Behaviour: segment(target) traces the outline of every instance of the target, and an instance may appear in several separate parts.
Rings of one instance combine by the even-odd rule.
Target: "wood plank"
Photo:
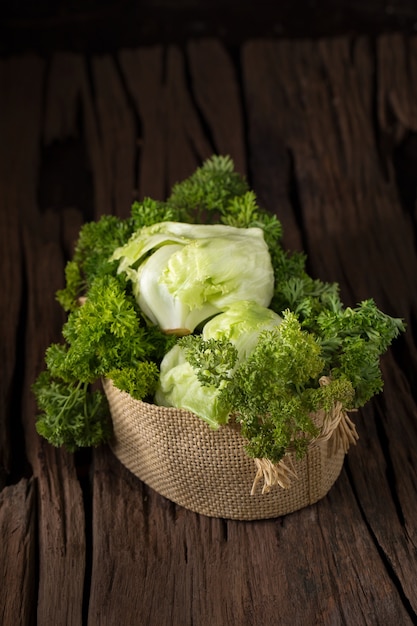
[[[378,38],[376,44],[377,78],[377,107],[378,123],[381,129],[385,134],[384,138],[386,142],[391,138],[391,144],[386,147],[392,149],[392,141],[397,142],[403,138],[405,132],[412,130],[417,131],[417,107],[415,99],[416,89],[413,79],[416,63],[416,37],[406,38],[399,33],[390,36],[386,35]]]
[[[18,221],[16,210],[10,210],[13,204],[7,196],[8,187],[5,183],[7,169],[3,157],[0,169],[5,178],[0,184],[0,248],[2,252],[0,258],[0,272],[3,277],[3,285],[5,297],[1,298],[0,303],[1,334],[0,341],[0,361],[2,365],[2,374],[0,378],[0,489],[4,486],[14,470],[19,471],[19,464],[23,461],[14,446],[19,440],[19,435],[13,421],[19,410],[20,398],[17,392],[18,387],[19,369],[18,360],[21,356],[20,351],[22,347],[19,341],[19,332],[21,328],[22,296],[22,268]],[[4,150],[0,152],[2,157],[6,156]],[[0,122],[6,118],[0,114]],[[6,137],[1,129],[0,136]]]
[[[255,124],[262,118],[263,104],[260,82],[269,70],[274,79],[269,90],[285,90],[287,102],[291,101],[294,119],[300,120],[299,135],[292,134],[288,118],[267,116],[271,137],[281,136],[293,152],[296,169],[298,200],[312,271],[318,276],[341,282],[351,303],[370,296],[390,314],[405,317],[411,326],[416,310],[415,278],[417,270],[412,223],[400,204],[392,163],[396,129],[401,125],[414,128],[414,106],[406,89],[394,99],[401,104],[397,125],[390,116],[391,130],[373,125],[373,103],[376,97],[371,76],[377,73],[379,111],[383,110],[382,103],[393,97],[393,83],[384,74],[399,74],[398,85],[408,84],[401,40],[394,37],[385,39],[383,60],[389,52],[392,63],[375,66],[370,46],[362,40],[350,49],[347,40],[320,41],[317,45],[307,41],[293,48],[290,43],[250,44],[245,51],[247,83]],[[385,394],[361,411],[356,419],[361,437],[358,446],[349,453],[348,463],[356,496],[364,512],[364,518],[411,615],[416,609],[416,594],[410,582],[410,574],[416,567],[415,521],[417,513],[416,499],[410,496],[416,481],[413,459],[417,444],[415,424],[416,407],[412,397],[413,373],[401,375],[392,353],[384,359]],[[413,333],[409,332],[396,347],[406,363],[415,363],[415,344]],[[385,168],[381,162],[380,149],[381,140],[389,131],[391,135],[391,149],[384,154]],[[268,205],[280,215],[279,207],[271,193]],[[272,67],[281,67],[281,73],[272,74]],[[255,157],[259,147],[254,140]],[[291,57],[294,71],[289,71]],[[261,93],[258,103],[255,93]]]
[[[279,55],[274,43],[267,41],[263,43],[255,40],[244,45],[241,50],[243,85],[243,96],[247,113],[249,168],[251,175],[251,182],[261,205],[267,209],[278,214],[284,230],[284,244],[288,250],[306,250],[305,236],[302,230],[302,217],[295,170],[296,166],[294,158],[295,147],[305,134],[306,121],[304,112],[292,115],[292,106],[297,106],[292,93],[286,93],[285,78],[292,73],[292,63],[289,43],[282,43],[280,50],[285,51]],[[306,146],[303,153],[306,159],[311,158],[306,152]]]
[[[381,533],[375,533],[373,516],[364,517],[362,506],[367,491],[356,493],[360,486],[355,480],[351,484],[345,471],[328,498],[314,506],[283,519],[249,524],[203,518],[171,504],[137,481],[119,465],[104,448],[95,455],[93,530],[94,544],[90,620],[102,623],[114,622],[116,614],[112,598],[119,594],[119,586],[129,598],[125,607],[117,610],[118,619],[126,620],[131,609],[147,624],[176,623],[186,624],[227,623],[232,619],[240,624],[267,623],[274,614],[274,623],[323,623],[327,624],[414,623],[411,592],[404,582],[405,572],[413,569],[413,553],[403,571],[388,567],[389,555],[396,554],[397,564],[404,555],[407,542],[399,550],[393,543],[381,546]],[[332,270],[354,294],[378,283],[375,279],[350,282],[348,271],[352,264],[350,240],[341,236],[352,225],[342,212],[346,201],[355,216],[363,173],[355,158],[356,143],[351,144],[350,126],[354,123],[354,138],[360,137],[369,114],[369,99],[359,89],[372,65],[361,66],[361,73],[345,68],[344,80],[354,89],[352,109],[343,109],[341,114],[332,111],[331,75],[325,84],[318,80],[326,60],[334,56],[342,66],[350,59],[344,43],[338,42],[328,48],[309,42],[302,46],[298,42],[264,47],[260,42],[257,52],[252,56],[255,43],[245,58],[247,65],[248,112],[266,125],[262,141],[253,133],[255,161],[251,169],[256,180],[264,180],[260,165],[267,161],[255,151],[266,145],[266,153],[279,135],[290,147],[294,161],[295,184],[300,187],[301,222],[307,224],[303,236],[313,255],[314,268],[323,270],[330,258],[334,263]],[[386,188],[373,157],[365,178],[368,185],[377,180],[385,192]],[[324,218],[326,235],[335,237],[325,258],[321,253]],[[273,114],[275,88],[282,90],[282,116]],[[376,494],[378,481],[383,480],[384,465],[380,462],[371,485]],[[366,476],[368,448],[355,450]],[[127,580],[129,576],[141,582],[141,594],[135,595]],[[322,119],[315,121],[313,112],[326,111],[332,121],[328,126]],[[288,183],[281,172],[278,186],[283,198],[288,192]],[[267,104],[256,100],[262,86],[272,96]],[[298,69],[292,82],[290,75],[291,61],[296,56]],[[369,154],[375,147],[369,132],[364,138]],[[185,107],[177,109],[179,129],[187,112]],[[274,163],[268,170],[270,191],[276,167]],[[351,117],[356,106],[361,106],[358,121]],[[302,550],[296,550],[302,537],[309,537]],[[293,219],[293,236],[296,241],[299,224]],[[368,423],[375,428],[375,416],[371,409]],[[269,206],[275,208],[276,196],[271,191]],[[147,161],[143,151],[143,167],[152,162],[156,155]],[[319,157],[325,162],[325,171],[321,174]],[[357,54],[366,54],[367,46],[362,46]],[[349,174],[347,182],[342,176],[347,166]],[[384,506],[379,502],[378,514],[383,515]],[[288,205],[288,223],[294,208]],[[132,527],[138,532],[133,544]],[[335,198],[337,212],[332,214]],[[122,56],[122,67],[128,57]]]
[[[185,55],[178,46],[170,46],[167,51],[166,64],[166,106],[167,126],[166,130],[167,142],[166,146],[167,160],[167,192],[170,192],[173,185],[193,173],[198,166],[216,150],[212,143],[213,127],[205,128],[192,97],[186,80]],[[209,82],[214,86],[215,82],[213,79]],[[240,125],[237,117],[234,122]],[[226,150],[226,140],[223,146]],[[230,148],[232,147],[229,136]]]
[[[165,50],[158,46],[147,49],[125,50],[120,53],[120,63],[126,79],[126,84],[133,97],[141,126],[141,152],[139,158],[139,178],[138,189],[139,197],[149,196],[158,199],[165,199],[169,193],[173,184],[190,175],[201,161],[210,156],[213,150],[209,139],[204,131],[187,90],[183,54],[176,46],[170,46]]]
[[[38,623],[81,623],[86,555],[85,520],[82,491],[78,480],[73,457],[61,449],[54,448],[36,434],[35,427],[36,406],[34,398],[30,391],[30,386],[44,366],[43,360],[46,347],[55,341],[60,341],[60,330],[63,322],[62,313],[54,300],[55,291],[62,286],[64,266],[59,239],[60,224],[59,215],[48,212],[38,218],[38,231],[22,229],[25,250],[29,300],[27,326],[27,336],[28,356],[25,369],[25,392],[23,398],[23,416],[27,453],[34,475],[37,479],[39,506],[39,560]],[[36,335],[35,345],[32,337]]]
[[[16,264],[4,260],[6,292],[11,293],[9,309],[0,303],[7,324],[5,377],[0,384],[0,429],[16,418],[23,433],[0,435],[0,490],[0,531],[11,540],[0,545],[0,566],[12,583],[9,597],[1,594],[3,618],[18,606],[23,623],[127,623],[199,625],[216,624],[411,624],[417,621],[416,461],[415,340],[416,289],[415,208],[402,203],[393,159],[399,144],[416,130],[415,86],[411,81],[417,57],[415,39],[382,38],[374,49],[369,39],[337,39],[318,41],[253,41],[244,46],[240,61],[216,41],[190,42],[185,48],[161,46],[122,51],[115,56],[55,55],[49,67],[38,57],[7,60],[0,68],[1,133],[6,139],[0,148],[0,240]],[[53,294],[63,283],[64,262],[85,219],[109,211],[124,217],[131,192],[163,198],[172,183],[188,174],[217,147],[231,154],[249,174],[264,205],[283,217],[287,245],[307,248],[312,273],[339,282],[350,302],[373,294],[381,306],[408,319],[411,329],[383,361],[385,392],[354,417],[361,437],[350,453],[343,474],[328,496],[318,504],[281,519],[247,523],[205,518],[172,504],[135,479],[104,446],[93,453],[93,473],[90,485],[87,467],[77,468],[73,456],[49,446],[37,436],[34,426],[36,409],[30,386],[43,364],[45,346],[59,339],[63,318]],[[94,207],[62,196],[55,206],[52,195],[40,206],[38,173],[47,187],[58,173],[66,185],[73,175],[71,167],[52,172],[44,162],[49,148],[77,141],[94,189]],[[4,487],[11,474],[27,472],[26,456],[34,479]],[[10,395],[15,388],[23,391],[17,400]],[[245,100],[239,104],[241,80]]]
[[[17,437],[17,428],[13,426],[13,416],[18,412],[20,399],[15,394],[18,367],[16,345],[18,341],[18,333],[21,322],[20,316],[22,292],[22,275],[20,259],[21,259],[16,213],[8,209],[3,197],[0,201],[0,246],[2,251],[0,263],[0,271],[4,279],[3,288],[7,298],[3,296],[0,303],[1,334],[0,341],[0,357],[2,365],[2,373],[0,385],[0,489],[3,487],[11,473],[16,470],[22,458],[17,454],[12,443]],[[5,188],[1,184],[0,188]]]
[[[10,121],[10,116],[15,106],[15,100],[22,102],[26,96],[25,92],[26,84],[15,83],[15,75],[22,69],[22,61],[16,60],[0,61],[0,135],[1,139],[0,158],[0,224],[1,266],[4,294],[0,301],[1,336],[0,345],[2,369],[0,380],[0,490],[14,471],[19,472],[18,465],[24,462],[24,455],[18,452],[21,436],[18,424],[21,398],[19,392],[22,374],[22,363],[24,356],[21,333],[23,320],[24,292],[22,255],[19,226],[19,206],[27,200],[26,190],[20,186],[19,191],[10,183],[11,179],[17,181],[24,167],[20,150],[16,141],[16,128]],[[30,138],[33,134],[31,115],[20,121],[19,133]],[[27,65],[28,71],[38,72],[38,62],[32,59]]]
[[[119,53],[120,63],[128,90],[133,99],[139,122],[139,135],[137,139],[139,153],[137,179],[137,191],[139,199],[147,196],[161,200],[165,199],[165,166],[163,158],[165,142],[165,126],[164,103],[165,95],[162,83],[164,53],[162,46],[153,46],[148,48],[129,50],[123,50]]]
[[[417,434],[416,430],[417,410],[409,390],[407,380],[398,367],[391,355],[384,360],[384,370],[385,383],[384,394],[362,411],[363,415],[360,421],[360,440],[357,447],[349,453],[348,462],[349,471],[366,520],[376,543],[380,548],[388,570],[403,595],[404,603],[410,607],[410,613],[417,614],[417,592],[413,580],[417,562],[417,539],[415,486],[417,482],[416,457]],[[375,415],[371,414],[374,406]]]
[[[54,299],[55,290],[63,283],[63,260],[60,242],[60,222],[58,214],[50,212],[40,213],[37,203],[37,174],[40,169],[42,94],[44,75],[44,62],[39,59],[28,57],[10,61],[11,71],[7,87],[8,101],[7,119],[11,134],[20,139],[7,147],[10,166],[8,171],[9,211],[17,211],[24,255],[25,295],[25,318],[24,351],[18,358],[24,358],[21,403],[21,416],[27,457],[36,481],[38,504],[38,543],[37,618],[39,623],[81,623],[85,556],[84,519],[82,497],[72,458],[63,451],[52,450],[35,432],[35,419],[36,409],[31,386],[43,365],[44,349],[54,340],[59,340],[63,317]]]
[[[249,43],[243,50],[246,91],[250,116],[250,149],[253,156],[254,186],[263,190],[267,207],[283,216],[284,231],[297,231],[309,256],[311,269],[325,280],[336,280],[344,286],[344,297],[352,304],[371,295],[390,313],[408,317],[408,295],[416,294],[412,287],[416,270],[416,258],[412,232],[409,221],[402,211],[394,181],[385,179],[385,172],[381,169],[372,120],[372,67],[370,45],[359,45],[351,62],[348,39],[338,40],[324,40],[316,44],[309,42],[260,42]],[[263,155],[278,146],[291,152],[294,165],[296,200],[290,211],[299,218],[302,229],[288,219],[286,209],[281,209],[280,198],[289,178],[281,174],[281,195],[273,186],[275,159],[267,163]],[[384,288],[389,282],[390,293]],[[273,100],[271,94],[278,94]]]
[[[207,518],[178,507],[149,489],[118,465],[118,461],[104,449],[95,456],[95,472],[100,479],[94,492],[93,535],[96,540],[93,559],[93,583],[89,619],[93,623],[113,623],[118,619],[126,623],[133,612],[140,623],[196,625],[234,623],[245,625],[271,623],[284,626],[289,623],[345,624],[394,623],[397,619],[403,624],[413,624],[383,564],[344,474],[325,501],[281,519],[249,523]],[[121,591],[125,600],[120,606],[115,602]],[[106,551],[101,548],[105,539]]]
[[[135,168],[137,133],[133,108],[130,104],[120,76],[112,56],[92,58],[92,68],[95,98],[95,113],[99,129],[100,143],[100,148],[105,168],[105,180],[101,181],[109,186],[106,192],[110,199],[112,206],[112,212],[120,217],[127,217],[130,213],[131,204],[136,197],[135,188]],[[103,211],[98,205],[96,211],[98,217]]]
[[[91,80],[87,61],[81,54],[63,53],[53,55],[46,79],[45,96],[45,111],[43,129],[43,138],[45,146],[53,145],[54,141],[61,142],[72,138],[79,141],[85,154],[84,158],[86,162],[82,164],[87,175],[91,176],[93,190],[92,205],[86,213],[86,219],[93,219],[103,214],[113,213],[112,199],[111,180],[108,175],[108,169],[101,144],[102,140],[94,104],[94,86]]]
[[[218,39],[201,39],[189,41],[186,58],[190,69],[190,82],[189,89],[193,95],[204,122],[210,133],[214,153],[225,155],[230,155],[234,162],[236,170],[244,175],[247,173],[246,154],[244,136],[244,117],[239,82],[239,75],[233,59]]]
[[[18,624],[23,626],[36,624],[36,491],[32,480],[22,479],[19,483],[4,488],[0,493],[0,536],[8,540],[2,542],[2,548],[0,552],[0,575],[3,582],[0,593],[0,616],[3,625]]]

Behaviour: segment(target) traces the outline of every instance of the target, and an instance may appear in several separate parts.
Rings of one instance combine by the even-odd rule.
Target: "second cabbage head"
[[[213,428],[217,428],[228,421],[230,407],[220,401],[221,392],[233,376],[235,369],[251,355],[262,332],[276,328],[281,324],[282,318],[273,311],[252,301],[238,301],[227,307],[226,311],[214,317],[205,324],[200,335],[185,336],[167,353],[161,363],[160,378],[155,398],[156,404],[190,410],[204,420]]]

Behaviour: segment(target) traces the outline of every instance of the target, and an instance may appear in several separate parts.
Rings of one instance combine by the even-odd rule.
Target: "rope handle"
[[[346,455],[351,445],[355,445],[359,437],[355,425],[348,415],[341,402],[336,402],[331,411],[321,411],[317,413],[318,421],[321,425],[320,434],[310,443],[328,442],[327,449],[327,453],[328,457],[333,457],[341,448]],[[286,454],[284,458],[275,465],[268,459],[254,459],[257,470],[251,491],[251,495],[255,495],[258,484],[263,480],[262,494],[268,493],[272,487],[277,485],[284,489],[288,489],[292,484],[293,480],[298,478],[290,455]],[[330,383],[330,379],[324,376],[319,379],[320,387]]]
[[[328,457],[334,456],[341,447],[344,453],[347,453],[351,445],[355,445],[359,438],[355,425],[348,415],[346,410],[343,409],[342,403],[338,401],[330,412],[323,412],[323,417],[321,431],[315,441],[328,441]],[[319,383],[322,386],[329,384],[331,379],[324,376],[320,378]]]

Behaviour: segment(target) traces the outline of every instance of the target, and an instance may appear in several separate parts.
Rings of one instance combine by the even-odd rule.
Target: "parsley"
[[[248,358],[239,365],[231,380],[222,393],[222,399],[231,409],[241,427],[242,434],[248,441],[247,450],[250,456],[269,459],[274,462],[278,462],[288,449],[293,449],[301,457],[313,436],[317,435],[317,429],[309,415],[318,403],[318,399],[314,397],[314,387],[323,368],[320,347],[314,336],[302,330],[299,322],[294,314],[287,309],[281,324],[277,328],[263,331],[255,348]]]
[[[204,340],[199,336],[194,336],[190,335],[180,339],[179,343],[184,350],[185,358],[196,371],[197,377],[201,384],[205,386],[214,386],[218,388],[223,388],[227,383],[236,364],[238,355],[236,349],[233,344],[226,340],[216,340],[212,339]]]
[[[160,357],[173,342],[173,338],[165,336],[156,327],[148,328],[132,295],[128,292],[125,281],[120,277],[105,275],[94,278],[85,303],[71,311],[63,328],[64,343],[49,345],[45,358],[47,369],[40,374],[33,387],[41,413],[37,421],[37,431],[54,445],[63,446],[72,451],[78,447],[93,446],[108,440],[111,433],[108,407],[103,393],[91,386],[103,377],[113,378],[116,385],[138,399],[151,398],[155,391],[159,375],[158,361]]]
[[[65,288],[57,292],[57,299],[66,312],[78,308],[79,298],[85,295],[93,283],[96,277],[115,274],[117,266],[115,262],[110,262],[109,258],[115,247],[125,242],[132,232],[133,228],[132,220],[121,220],[114,216],[105,215],[101,217],[99,221],[86,223],[81,228],[72,259],[67,264],[65,272],[66,284]]]
[[[109,439],[111,432],[111,425],[106,401],[102,393],[97,390],[93,392],[89,391],[88,384],[80,382],[69,384],[61,380],[55,380],[48,371],[44,371],[39,376],[33,387],[42,416],[37,420],[36,431],[56,447],[65,446],[68,451],[72,452],[83,446],[95,446]]]
[[[234,169],[234,164],[230,157],[215,155],[209,159],[187,179],[174,185],[170,196],[166,203],[180,212],[181,220],[186,222],[217,221],[218,215],[226,213],[228,205],[237,197],[244,195],[249,190],[246,182]]]

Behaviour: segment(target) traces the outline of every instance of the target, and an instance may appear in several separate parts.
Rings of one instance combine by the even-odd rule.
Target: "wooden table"
[[[416,401],[417,217],[415,207],[417,178],[417,38],[393,35],[290,39],[252,38],[230,47],[217,37],[190,39],[183,45],[161,44],[120,48],[106,54],[58,51],[49,54],[17,53],[0,60],[0,261],[1,265],[0,490],[0,620],[1,624],[153,626],[404,625],[417,623],[417,420]],[[340,283],[346,305],[372,296],[386,313],[405,318],[409,329],[382,360],[386,390],[354,417],[361,440],[348,454],[341,476],[328,495],[317,504],[282,518],[254,523],[202,517],[171,503],[132,476],[105,447],[72,455],[46,444],[35,432],[36,407],[30,386],[41,369],[46,346],[59,339],[64,315],[53,297],[64,281],[64,267],[82,223],[107,213],[127,217],[132,200],[147,195],[163,199],[173,183],[184,178],[213,153],[229,154],[257,192],[261,204],[278,215],[284,227],[286,247],[308,252],[310,274]]]

